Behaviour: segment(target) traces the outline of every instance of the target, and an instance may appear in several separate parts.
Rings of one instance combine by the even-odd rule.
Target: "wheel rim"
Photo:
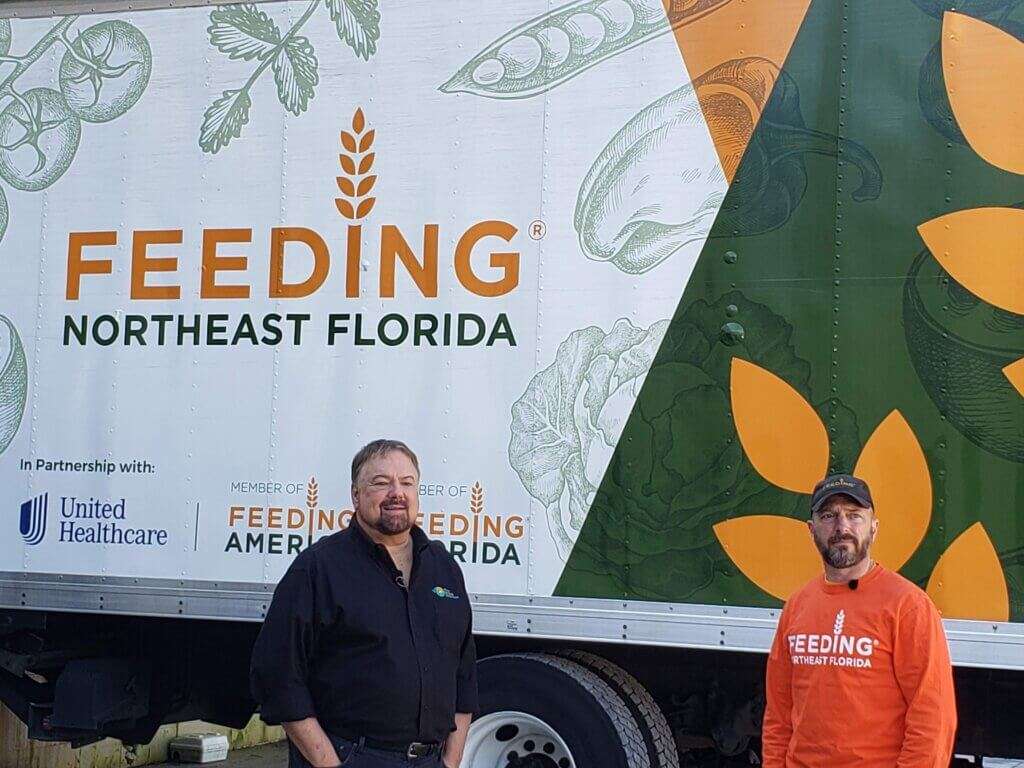
[[[520,712],[496,712],[481,717],[471,724],[464,752],[462,765],[468,768],[578,768],[571,753],[564,741],[554,728],[533,715]]]

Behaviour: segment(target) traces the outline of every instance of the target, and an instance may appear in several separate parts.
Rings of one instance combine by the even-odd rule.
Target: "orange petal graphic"
[[[878,536],[871,549],[872,557],[890,569],[897,570],[903,566],[918,547],[928,527],[932,511],[932,487],[930,474],[924,454],[914,433],[899,411],[894,410],[875,430],[866,443],[853,473],[867,482],[871,490],[876,512],[880,520]]]
[[[981,523],[975,523],[957,538],[939,559],[927,585],[927,592],[938,607],[944,618],[995,621],[1009,621],[1009,603],[1008,590],[999,559],[992,543]]]
[[[829,456],[829,445],[826,429],[810,405],[785,381],[756,365],[739,358],[733,358],[731,369],[731,398],[734,422],[746,455],[761,476],[778,487],[801,493],[810,493],[816,483],[826,475]]]
[[[814,545],[806,523],[793,519],[769,515],[734,518],[713,526],[716,536],[733,563],[758,587],[777,598],[784,600],[822,572],[822,561]]]
[[[1024,358],[1003,368],[1003,372],[1015,388],[1024,396]]]
[[[1002,169],[1020,174],[1024,172],[1024,144],[1019,137],[1019,128],[1024,122],[1024,92],[1009,78],[998,74],[1024,72],[1024,45],[1013,36],[987,23],[960,13],[948,12],[944,14],[942,46],[943,70],[948,96],[958,125],[971,146],[986,161]]]
[[[674,25],[674,33],[686,69],[680,68],[681,77],[689,73],[692,80],[720,65],[738,60],[741,67],[760,68],[773,62],[784,63],[810,6],[810,0],[772,0],[772,2],[681,3],[665,2],[670,17],[675,15],[672,10],[679,7],[678,15],[691,14],[691,8],[703,6],[710,12],[703,18],[690,24]],[[738,120],[724,120],[719,112],[722,102],[701,98],[700,102],[727,181],[731,182],[737,165],[751,137],[755,125],[761,114],[761,108],[757,107],[746,116],[751,122],[750,126],[737,125]]]
[[[934,256],[942,266],[955,280],[984,301],[1011,312],[1024,314],[1024,210],[998,207],[962,210],[942,216],[919,225],[919,233]]]

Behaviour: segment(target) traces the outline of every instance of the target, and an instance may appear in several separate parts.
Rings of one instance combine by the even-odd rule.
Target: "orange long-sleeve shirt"
[[[901,576],[876,564],[859,582],[856,590],[818,578],[792,596],[783,610],[767,666],[767,703],[762,732],[764,768],[948,768],[957,721],[949,650],[939,615],[927,594]]]

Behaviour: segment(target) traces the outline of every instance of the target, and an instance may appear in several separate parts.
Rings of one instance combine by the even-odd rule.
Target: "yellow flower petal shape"
[[[784,600],[823,571],[821,558],[814,545],[806,523],[789,518],[769,515],[740,517],[721,522],[713,527],[716,536],[733,563],[758,587],[777,598]]]
[[[1024,396],[1024,358],[1004,367],[1003,372],[1016,389]]]
[[[855,475],[865,480],[870,487],[880,525],[877,538],[871,549],[872,557],[890,569],[897,570],[903,566],[918,547],[929,525],[932,511],[932,487],[930,474],[923,451],[911,428],[899,412],[894,409],[875,430],[865,445],[854,470]]]
[[[918,231],[934,257],[955,280],[984,301],[1011,312],[1024,314],[1024,210],[998,207],[988,207],[963,210],[944,215],[919,225]]]
[[[938,607],[944,618],[995,621],[1009,621],[1009,603],[1008,590],[999,559],[992,543],[981,523],[975,523],[957,538],[939,559],[927,585],[927,592]]]
[[[791,386],[775,375],[745,360],[733,358],[731,368],[731,398],[734,422],[746,455],[760,475],[778,487],[801,493],[810,493],[817,482],[826,475],[829,456],[829,445],[826,429],[813,409]]]
[[[960,13],[946,12],[943,21],[942,52],[944,78],[948,95],[956,121],[971,147],[988,162],[1002,169],[1019,174],[1024,173],[1024,142],[1020,142],[1020,128],[1024,123],[1024,93],[1010,74],[1024,71],[1024,45],[1013,36],[990,24]]]

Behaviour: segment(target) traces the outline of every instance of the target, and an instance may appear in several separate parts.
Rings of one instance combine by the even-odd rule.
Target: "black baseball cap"
[[[849,496],[866,508],[873,508],[874,505],[870,491],[866,482],[852,475],[846,474],[836,474],[827,477],[817,483],[813,491],[811,502],[811,512],[816,513],[830,497],[840,494]]]

